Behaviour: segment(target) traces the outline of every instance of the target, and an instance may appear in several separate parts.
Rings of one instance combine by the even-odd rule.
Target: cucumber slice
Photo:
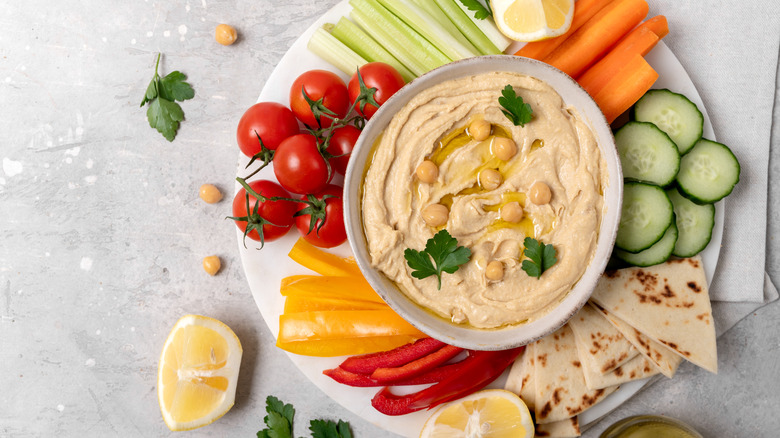
[[[677,176],[677,182],[681,194],[698,204],[714,203],[731,193],[734,187],[738,183],[741,169],[738,160],[728,147],[720,143],[705,139],[700,139],[695,145],[681,160],[680,169]]]
[[[652,183],[663,187],[670,184],[675,180],[680,164],[680,154],[675,144],[666,133],[651,123],[634,121],[628,123],[618,130],[615,136],[616,144],[620,158],[625,178]]]
[[[677,189],[673,189],[667,190],[667,194],[672,202],[676,219],[676,224],[678,231],[678,237],[673,251],[673,255],[682,258],[692,257],[702,251],[710,242],[715,221],[715,208],[713,204],[709,204],[699,205],[689,200],[680,194]]]
[[[703,116],[697,106],[686,97],[666,89],[650,90],[634,105],[634,120],[652,123],[668,134],[677,146],[681,155],[687,153],[702,135],[703,131]]]
[[[650,247],[661,239],[674,220],[672,203],[663,189],[654,185],[637,182],[625,182],[624,187],[622,214],[616,238],[616,246],[626,252],[637,253]]]
[[[632,265],[642,267],[657,265],[665,262],[673,252],[673,250],[678,239],[678,229],[673,221],[661,239],[649,248],[638,253],[630,253],[616,248],[615,255],[619,258]]]

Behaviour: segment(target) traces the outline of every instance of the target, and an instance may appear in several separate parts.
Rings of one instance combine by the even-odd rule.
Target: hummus
[[[455,323],[469,324],[479,328],[494,328],[536,320],[557,305],[582,276],[594,254],[603,210],[603,191],[607,181],[606,164],[590,129],[573,108],[567,107],[554,89],[538,79],[513,73],[497,72],[451,80],[432,87],[415,96],[393,119],[375,146],[373,158],[364,180],[362,206],[363,223],[372,265],[397,284],[402,291],[418,304]],[[414,279],[403,255],[405,248],[424,250],[427,240],[443,228],[472,252],[471,259],[452,274],[443,273],[441,290],[436,276]],[[557,263],[536,279],[521,269],[524,237],[532,237],[546,244],[552,244],[557,252]],[[498,100],[505,85],[511,85],[533,110],[533,119],[523,127],[515,126],[502,112]],[[420,213],[430,204],[444,204],[450,214],[444,227],[430,227]],[[517,153],[506,162],[493,155],[491,145],[497,137],[509,137],[517,144]],[[536,205],[526,198],[530,188],[537,181],[545,182],[552,195],[549,202]],[[490,138],[480,141],[471,138],[467,129],[470,123],[480,117],[492,126]],[[501,220],[500,208],[510,202],[518,202],[523,208],[523,219],[515,224]],[[504,179],[496,189],[488,190],[479,184],[479,173],[487,168],[497,170]],[[421,182],[415,175],[418,167],[426,159],[438,165],[438,174],[432,183]],[[503,277],[499,280],[489,280],[485,269],[492,260],[503,263]]]

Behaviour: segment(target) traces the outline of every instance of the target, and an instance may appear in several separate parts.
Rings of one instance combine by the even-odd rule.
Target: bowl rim
[[[622,170],[611,128],[599,107],[586,91],[572,78],[554,67],[537,60],[511,55],[489,55],[455,61],[432,70],[408,83],[383,104],[363,128],[363,132],[356,143],[345,175],[344,186],[344,213],[348,241],[359,268],[369,283],[388,305],[408,322],[427,335],[458,347],[480,350],[501,350],[525,345],[551,333],[563,326],[589,299],[598,279],[605,269],[614,245],[621,213],[623,190]],[[374,142],[397,112],[419,91],[451,79],[496,71],[507,71],[535,77],[549,84],[561,95],[566,105],[575,106],[594,134],[607,166],[609,186],[604,190],[605,204],[595,252],[589,265],[575,285],[555,307],[534,321],[492,329],[482,329],[467,325],[455,324],[414,302],[382,273],[371,266],[361,213],[363,179],[371,157]]]

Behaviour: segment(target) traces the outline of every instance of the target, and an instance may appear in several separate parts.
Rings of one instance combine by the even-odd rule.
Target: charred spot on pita
[[[692,291],[696,293],[700,293],[702,291],[702,287],[695,282],[691,281],[692,282],[688,282],[687,285]]]

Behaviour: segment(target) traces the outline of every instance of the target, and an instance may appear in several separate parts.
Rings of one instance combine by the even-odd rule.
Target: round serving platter
[[[236,230],[240,257],[254,299],[270,331],[276,337],[279,331],[279,317],[283,310],[284,300],[279,291],[281,279],[290,275],[310,273],[307,269],[292,261],[287,255],[299,235],[294,230],[279,240],[267,243],[261,251],[258,243],[248,240],[245,249],[242,232]],[[322,374],[323,370],[336,367],[344,357],[326,358],[288,354],[291,360],[312,383],[345,408],[380,428],[408,437],[417,437],[430,412],[424,411],[398,417],[385,416],[372,408],[370,401],[378,388],[353,388],[338,383]],[[290,86],[297,76],[308,70],[321,69],[332,71],[348,81],[348,76],[309,51],[306,46],[313,32],[325,23],[335,23],[341,16],[348,16],[351,6],[344,0],[325,13],[300,36],[282,58],[265,83],[257,101],[262,102],[274,101],[287,106]],[[699,106],[704,116],[704,137],[715,140],[714,133],[703,102],[685,70],[668,47],[662,41],[645,58],[660,75],[653,88],[667,88],[685,95]],[[644,387],[651,379],[646,379],[628,383],[596,405],[580,415],[580,426],[586,427],[618,407]],[[723,229],[724,205],[722,201],[716,204],[716,218],[711,242],[701,254],[708,282],[712,280],[718,260]],[[249,173],[245,168],[249,159],[240,153],[237,176],[244,176]],[[253,178],[276,180],[270,165]],[[331,251],[342,256],[352,255],[348,245],[344,244]],[[493,383],[489,387],[502,387],[505,376]],[[512,45],[506,53],[513,53],[519,45]],[[420,387],[409,387],[409,392],[418,391]],[[235,192],[241,187],[236,183]]]

